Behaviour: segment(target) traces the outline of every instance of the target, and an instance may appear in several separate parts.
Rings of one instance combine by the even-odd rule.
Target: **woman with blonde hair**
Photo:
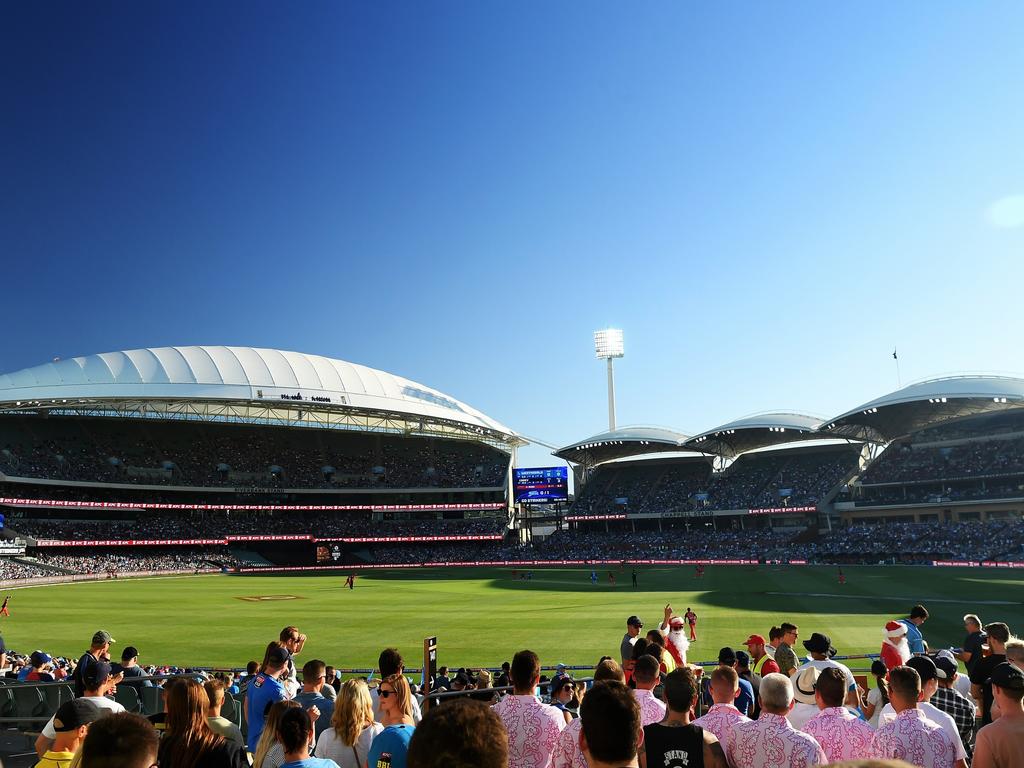
[[[371,742],[385,727],[374,721],[372,700],[366,682],[361,679],[351,679],[343,683],[337,697],[330,727],[322,732],[316,748],[316,757],[332,759],[342,768],[361,768],[366,765]]]
[[[300,708],[299,703],[293,700],[283,700],[273,704],[268,711],[265,724],[253,755],[253,768],[279,768],[284,762],[284,748],[279,739],[279,728],[283,716],[289,709]]]
[[[168,768],[242,768],[248,764],[244,750],[241,745],[230,742],[214,732],[209,726],[206,717],[209,699],[203,685],[194,680],[188,679],[177,682],[166,691],[166,726],[159,748],[159,764]]]
[[[380,704],[379,721],[386,727],[372,741],[367,760],[368,766],[377,766],[379,758],[386,753],[391,755],[392,765],[405,765],[408,748],[416,724],[412,715],[412,694],[407,680],[400,673],[383,678],[378,689]]]

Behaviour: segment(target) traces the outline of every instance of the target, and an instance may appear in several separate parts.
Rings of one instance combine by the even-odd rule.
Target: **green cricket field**
[[[680,615],[690,606],[698,615],[698,639],[689,653],[690,661],[715,660],[721,646],[740,648],[750,632],[767,635],[769,627],[787,620],[799,626],[802,640],[815,631],[829,634],[840,654],[878,653],[886,620],[905,616],[915,603],[924,603],[931,615],[922,632],[932,648],[959,646],[964,636],[962,615],[977,612],[985,622],[1004,620],[1016,634],[1024,631],[1024,571],[971,568],[893,567],[845,567],[846,583],[839,585],[835,566],[710,566],[699,580],[691,567],[637,567],[638,588],[631,587],[631,569],[616,571],[617,585],[609,584],[607,568],[598,571],[598,584],[591,584],[589,568],[535,568],[529,581],[514,577],[511,569],[407,569],[358,575],[353,591],[344,587],[345,575],[211,575],[111,580],[11,589],[10,618],[0,618],[0,630],[8,648],[27,653],[39,648],[54,655],[77,656],[85,650],[94,631],[104,628],[115,636],[114,659],[126,644],[139,648],[141,664],[240,667],[263,656],[266,645],[285,625],[296,624],[309,638],[300,659],[319,658],[338,667],[374,667],[380,649],[394,645],[402,651],[410,668],[419,666],[423,638],[437,635],[439,663],[454,667],[496,666],[524,647],[538,652],[543,664],[594,665],[603,654],[616,657],[628,615],[638,614],[649,629],[657,625],[667,603]]]

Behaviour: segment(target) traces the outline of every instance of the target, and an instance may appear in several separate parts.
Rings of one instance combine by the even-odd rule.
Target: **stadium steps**
[[[12,561],[31,566],[59,575],[80,575],[82,571],[41,562],[29,557],[11,557]]]
[[[247,549],[232,547],[228,551],[241,562],[245,566],[273,566],[274,563],[260,555]]]

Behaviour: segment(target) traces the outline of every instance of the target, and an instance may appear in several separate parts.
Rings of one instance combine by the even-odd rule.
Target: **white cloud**
[[[993,226],[1002,229],[1010,229],[1024,227],[1024,195],[1010,195],[995,201],[989,208],[987,212],[988,219]]]

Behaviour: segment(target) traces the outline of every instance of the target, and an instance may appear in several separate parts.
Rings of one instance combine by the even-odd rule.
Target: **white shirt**
[[[793,708],[786,717],[795,730],[803,730],[804,726],[814,717],[818,714],[820,710],[816,705],[812,705],[801,702],[796,702]]]
[[[919,702],[917,707],[925,718],[940,726],[954,746],[955,756],[954,760],[966,759],[966,752],[955,721],[951,716],[927,702]],[[897,715],[891,704],[887,704],[882,709],[879,721],[879,728],[897,719]]]
[[[856,688],[856,681],[850,669],[844,665],[831,659],[818,660],[812,659],[808,659],[794,671],[794,677],[806,668],[813,667],[821,671],[828,668],[835,668],[840,670],[843,674],[846,680],[847,691]]]
[[[373,705],[373,716],[375,721],[380,721],[380,710],[381,712],[379,693],[377,688],[370,690],[370,695]],[[422,719],[422,713],[418,701],[415,696],[410,696],[411,700],[412,716],[414,723],[418,725]]]
[[[108,711],[113,714],[120,713],[126,711],[124,706],[117,702],[104,696],[96,697],[80,697],[91,701],[100,708]],[[54,728],[54,715],[43,728],[42,733],[45,737],[52,740],[56,738],[56,732]]]
[[[366,762],[371,743],[374,737],[384,730],[384,726],[375,721],[371,726],[364,728],[354,745],[344,745],[332,726],[323,731],[315,748],[315,757],[323,759],[331,759],[341,768],[363,768]]]

